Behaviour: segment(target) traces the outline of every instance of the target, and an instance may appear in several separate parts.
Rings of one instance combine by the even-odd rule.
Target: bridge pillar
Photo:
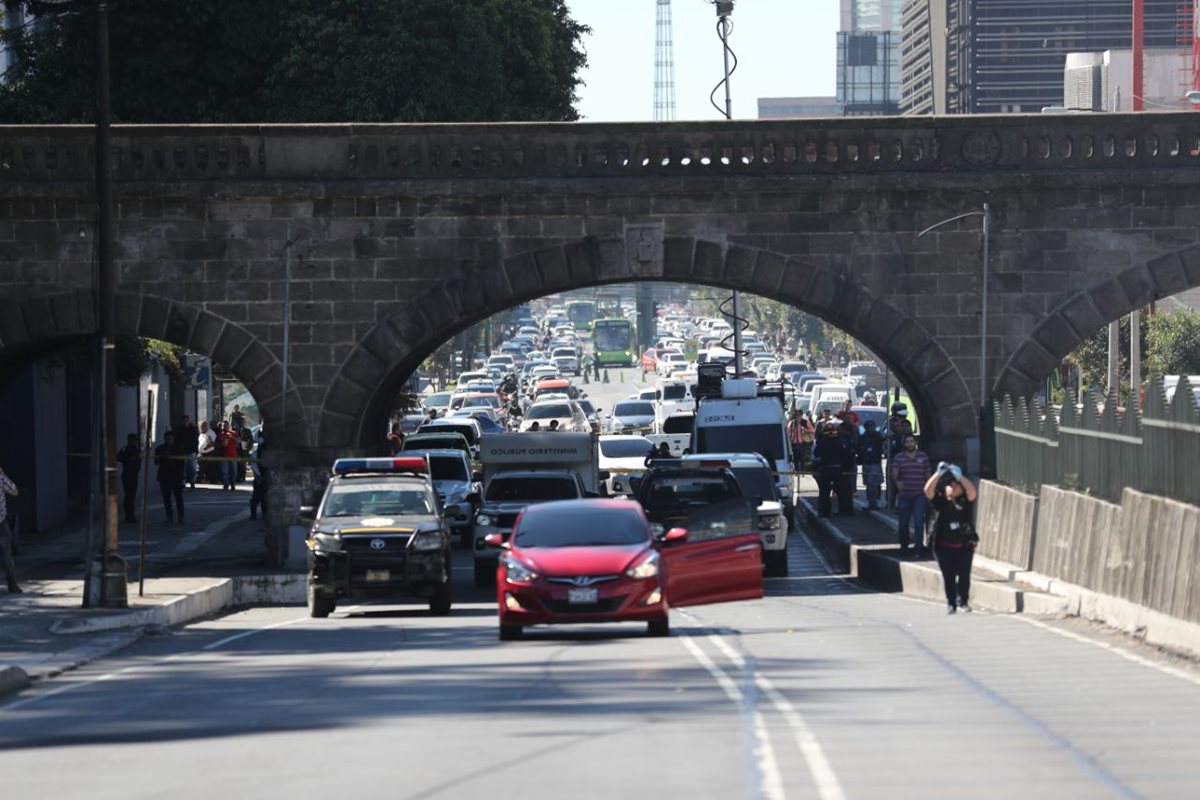
[[[303,539],[298,529],[297,514],[301,505],[317,505],[329,480],[331,466],[336,458],[369,455],[365,452],[348,448],[302,447],[296,446],[283,450],[274,450],[267,458],[271,473],[268,495],[268,522],[265,541],[268,565],[278,567],[302,568],[305,558]]]

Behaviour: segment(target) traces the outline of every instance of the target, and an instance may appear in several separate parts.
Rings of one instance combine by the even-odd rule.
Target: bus
[[[593,302],[587,301],[574,301],[567,303],[566,310],[567,316],[576,330],[583,331],[587,331],[592,329],[592,325],[595,314],[595,306]]]
[[[617,318],[622,315],[621,302],[621,296],[619,292],[613,291],[598,290],[595,294],[595,316],[602,318]]]
[[[636,332],[632,321],[620,318],[595,319],[592,332],[594,356],[600,366],[630,366],[634,361],[636,353]]]

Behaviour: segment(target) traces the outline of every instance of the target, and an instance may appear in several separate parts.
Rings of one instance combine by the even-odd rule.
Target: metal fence
[[[1079,401],[1072,392],[1060,409],[1008,397],[994,405],[997,467],[997,478],[1006,483],[1036,494],[1043,483],[1058,485],[1119,502],[1124,488],[1128,487],[1200,505],[1200,409],[1187,378],[1181,378],[1171,401],[1167,401],[1161,379],[1152,377],[1147,386],[1144,411],[1118,408],[1115,396],[1105,397],[1093,391]]]

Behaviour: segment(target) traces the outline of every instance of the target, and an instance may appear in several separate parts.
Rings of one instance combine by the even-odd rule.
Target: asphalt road
[[[298,607],[251,609],[142,641],[128,650],[0,703],[0,769],[6,798],[396,797],[607,797],[982,798],[1194,797],[1200,782],[1200,671],[1086,628],[979,613],[947,617],[942,606],[872,593],[827,571],[800,536],[791,545],[791,578],[768,581],[767,599],[674,611],[670,639],[646,639],[643,625],[534,629],[521,642],[497,642],[494,602],[470,586],[470,563],[459,554],[454,614],[432,619],[418,606],[373,605],[342,608],[327,620],[309,620]]]

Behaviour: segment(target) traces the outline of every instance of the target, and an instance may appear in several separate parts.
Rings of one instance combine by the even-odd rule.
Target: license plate
[[[390,580],[390,570],[384,569],[368,569],[366,572],[366,580],[369,582],[385,582]]]
[[[598,599],[598,590],[595,588],[574,588],[568,590],[568,602],[572,604],[587,604],[596,603]]]

